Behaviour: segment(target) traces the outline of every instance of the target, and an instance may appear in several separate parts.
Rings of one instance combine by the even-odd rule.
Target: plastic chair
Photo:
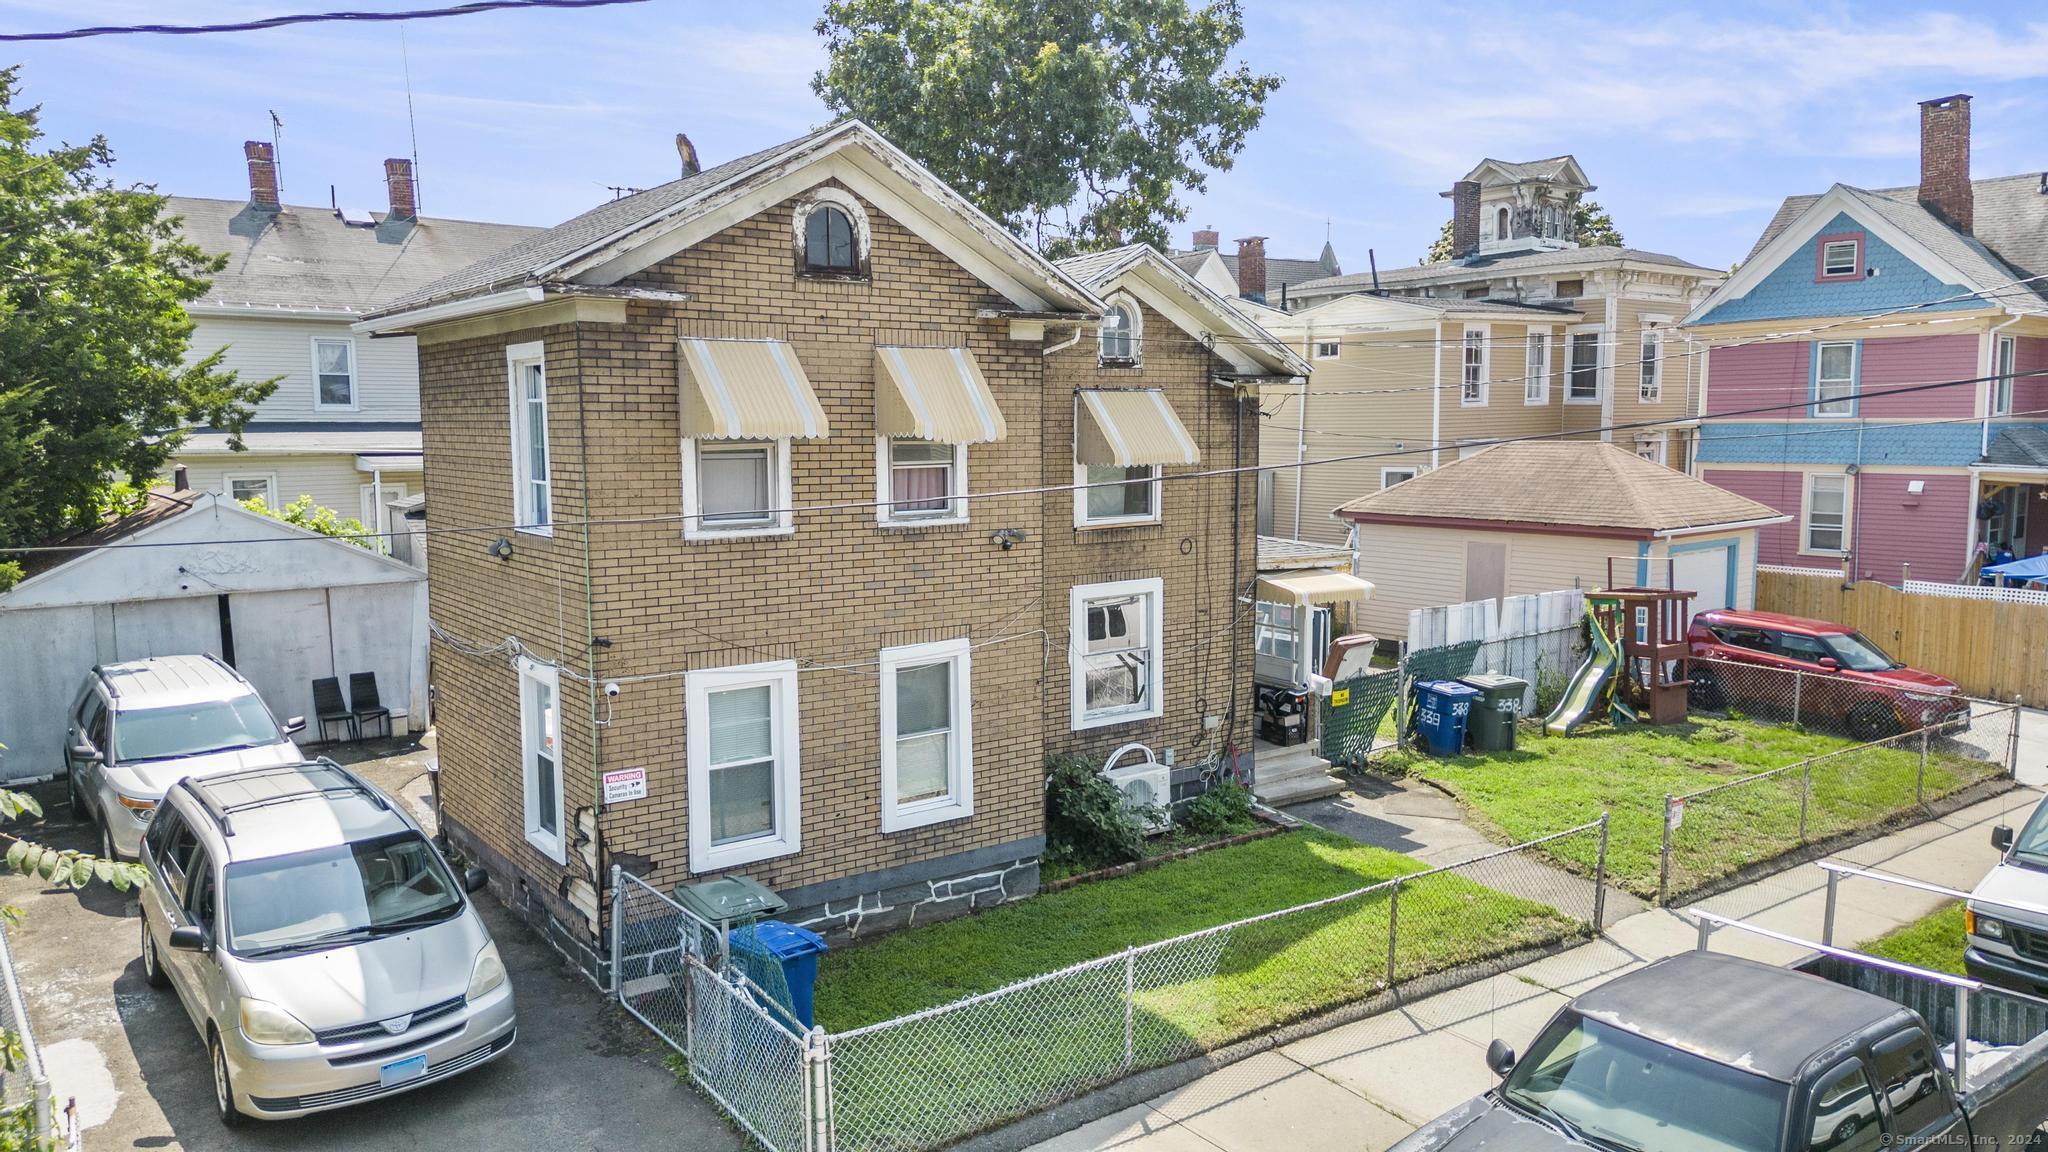
[[[343,696],[338,679],[333,676],[313,680],[313,691],[316,717],[322,743],[331,742],[328,737],[328,727],[333,724],[343,724],[351,740],[360,739],[360,726],[355,714],[351,712]]]
[[[382,706],[374,672],[351,673],[349,680],[349,692],[353,707],[350,713],[360,737],[363,724],[367,721],[381,721],[385,730],[384,734],[387,738],[393,734],[390,712],[387,707]]]

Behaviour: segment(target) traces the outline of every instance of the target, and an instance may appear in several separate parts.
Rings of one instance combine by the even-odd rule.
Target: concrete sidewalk
[[[1694,923],[1673,911],[1651,909],[1614,923],[1603,938],[1501,975],[1250,1057],[1157,1098],[1080,1126],[1035,1146],[1036,1152],[1264,1152],[1293,1145],[1377,1151],[1496,1082],[1482,1056],[1496,1036],[1524,1049],[1551,1015],[1573,996],[1635,968],[1696,946]],[[2025,788],[1839,853],[1834,858],[1967,891],[1996,862],[1988,830],[2023,817],[2042,797]],[[1810,940],[1820,935],[1825,884],[1821,869],[1808,864],[1702,902],[1704,907]],[[1836,942],[1860,943],[1925,915],[1942,903],[1937,896],[1854,878],[1840,886]],[[1714,938],[1714,949],[1781,964],[1797,958],[1801,950],[1738,931],[1723,931]],[[2042,764],[2022,751],[2022,780],[2039,784]],[[2036,733],[2045,727],[2037,715],[2029,727]]]

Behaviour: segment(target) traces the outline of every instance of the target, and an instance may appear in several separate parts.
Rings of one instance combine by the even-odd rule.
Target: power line
[[[576,9],[645,2],[645,0],[476,0],[470,3],[441,8],[404,10],[392,12],[348,11],[294,14],[236,22],[193,25],[148,24],[91,26],[60,31],[29,33],[0,33],[0,42],[37,42],[64,41],[115,35],[194,35],[254,31],[304,24],[341,22],[356,23],[385,23],[470,15],[499,10],[539,9]]]

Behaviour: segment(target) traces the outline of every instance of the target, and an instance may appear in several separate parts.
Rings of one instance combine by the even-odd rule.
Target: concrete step
[[[1254,794],[1261,802],[1273,807],[1334,795],[1343,790],[1344,784],[1330,774],[1330,763],[1312,752],[1310,745],[1296,745],[1285,749],[1262,748],[1256,762]]]

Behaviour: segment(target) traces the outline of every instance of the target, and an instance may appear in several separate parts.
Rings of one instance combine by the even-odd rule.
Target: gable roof
[[[1718,276],[1724,273],[1666,254],[1625,247],[1601,246],[1568,248],[1490,257],[1484,254],[1464,262],[1447,262],[1380,269],[1377,280],[1382,287],[1408,287],[1490,280],[1505,275],[1520,273],[1565,273],[1594,270],[1628,264]],[[1368,289],[1374,284],[1370,272],[1307,281],[1297,286],[1300,295],[1320,295]]]
[[[1241,369],[1273,376],[1305,376],[1311,369],[1302,357],[1239,309],[1148,244],[1133,244],[1114,249],[1080,255],[1057,262],[1059,268],[1102,297],[1128,286],[1134,278],[1141,278],[1176,299],[1152,299],[1153,306],[1172,303],[1191,305],[1207,322],[1199,332],[1189,329],[1191,335],[1219,335],[1230,338],[1215,345],[1217,354]],[[1167,308],[1161,310],[1185,329],[1190,318],[1177,318],[1172,314],[1183,309]]]
[[[1700,530],[1713,526],[1783,521],[1788,518],[1773,508],[1642,458],[1612,443],[1583,441],[1529,441],[1499,444],[1340,506],[1334,514],[1344,520],[1379,522],[1451,520],[1560,528],[1581,528],[1596,533],[1646,538],[1663,532]]]
[[[1535,180],[1575,185],[1585,191],[1596,190],[1573,155],[1566,154],[1539,160],[1524,162],[1508,162],[1490,158],[1484,159],[1461,179],[1495,185]],[[1490,182],[1484,178],[1488,172],[1498,173],[1501,178]]]
[[[2048,174],[2031,173],[1973,181],[1973,238],[2006,263],[2028,275],[2048,274]],[[1743,262],[1749,262],[1822,197],[1824,193],[1787,196]],[[1918,186],[1869,190],[1869,195],[1918,206]]]
[[[275,212],[253,210],[245,201],[168,196],[166,213],[181,218],[179,230],[185,238],[206,251],[228,257],[227,266],[213,276],[207,295],[189,306],[196,314],[275,310],[336,311],[341,319],[358,316],[538,233],[540,228],[425,217],[408,222],[373,213],[374,226],[349,225],[330,209],[288,206]]]
[[[175,493],[161,489],[153,489],[145,493],[141,507],[130,513],[107,515],[98,525],[59,534],[38,542],[38,546],[64,546],[89,548],[121,540],[190,509],[197,492]],[[55,568],[85,553],[79,552],[31,552],[19,555],[23,581]],[[0,550],[0,558],[7,554]]]
[[[606,203],[390,302],[372,315],[374,321],[520,286],[565,289],[578,284],[606,284],[604,264],[742,199],[748,191],[851,148],[878,160],[879,168],[909,182],[946,216],[972,234],[974,246],[1013,272],[1040,299],[1029,303],[1098,314],[1101,303],[862,121],[848,119],[671,182]]]
[[[2007,425],[1999,427],[1986,452],[1976,463],[1980,466],[2048,469],[2048,425]]]

